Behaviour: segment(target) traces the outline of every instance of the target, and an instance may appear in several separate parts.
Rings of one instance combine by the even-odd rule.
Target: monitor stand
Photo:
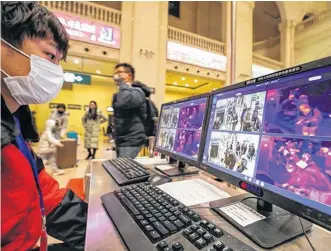
[[[294,215],[287,211],[250,194],[245,194],[216,201],[210,203],[210,207],[216,212],[237,228],[253,241],[263,248],[272,248],[285,242],[291,241],[293,239],[304,234],[302,228],[299,217]],[[238,223],[231,217],[219,209],[221,207],[225,207],[239,203],[240,202],[262,215],[266,217],[266,218],[255,222],[246,226],[243,226]],[[302,221],[305,232],[311,231],[312,224],[309,221],[302,219]],[[241,217],[246,216],[242,212]]]
[[[169,164],[161,165],[156,165],[155,168],[156,169],[162,173],[170,177],[173,177],[185,175],[191,175],[200,173],[198,168],[192,166],[188,166],[183,162],[175,160],[176,159],[169,158]],[[168,168],[168,166],[174,167],[172,168]]]

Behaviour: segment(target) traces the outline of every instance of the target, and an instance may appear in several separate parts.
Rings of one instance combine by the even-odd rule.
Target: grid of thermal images
[[[208,163],[214,168],[220,169],[225,168],[236,172],[267,185],[275,186],[282,189],[327,205],[331,205],[331,80],[311,84],[303,82],[291,87],[291,82],[281,88],[271,88],[264,91],[254,93],[247,91],[244,87],[240,91],[240,95],[228,98],[216,97],[212,106],[212,114],[210,119],[203,158],[203,162]]]
[[[193,159],[197,159],[199,150],[201,135],[206,108],[207,98],[200,98],[200,99],[188,101],[181,103],[167,106],[163,108],[161,116],[157,142],[157,146],[163,149],[193,158]]]

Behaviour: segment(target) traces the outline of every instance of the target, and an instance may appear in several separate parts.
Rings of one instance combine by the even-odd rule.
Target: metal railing
[[[168,39],[171,40],[184,44],[192,46],[199,48],[205,49],[209,51],[214,52],[225,55],[225,47],[224,43],[215,40],[209,39],[205,37],[189,32],[176,28],[169,26],[168,27]]]
[[[306,29],[307,28],[312,26],[325,20],[330,19],[331,21],[331,10],[327,10],[311,17],[296,25],[296,32],[300,32]]]
[[[68,12],[73,14],[82,16],[93,19],[98,20],[118,26],[120,26],[121,22],[121,11],[110,8],[96,4],[88,2],[74,1],[40,1],[41,4],[51,10]]]

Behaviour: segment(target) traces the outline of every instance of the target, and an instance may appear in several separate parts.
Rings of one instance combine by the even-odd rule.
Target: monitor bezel
[[[210,98],[210,92],[193,96],[191,96],[183,99],[172,101],[167,103],[163,103],[161,107],[159,119],[160,117],[161,119],[164,106],[172,105],[197,99],[203,98],[207,98],[206,107],[206,112],[203,123],[202,124],[201,137],[199,149],[198,156],[196,161],[185,157],[160,148],[157,146],[158,134],[158,133],[160,129],[160,119],[159,121],[157,129],[156,137],[155,142],[155,150],[160,153],[170,157],[172,159],[174,159],[178,161],[183,162],[189,165],[197,167],[198,165],[198,161],[200,157],[201,149],[201,141],[206,127],[207,111],[209,106]]]
[[[276,205],[292,213],[324,228],[331,231],[331,212],[330,215],[307,206],[264,188],[259,187],[263,190],[263,199],[268,202]],[[240,182],[245,182],[257,186],[252,182],[248,181],[214,168],[209,165],[202,162],[206,143],[206,137],[209,129],[206,126],[204,132],[201,136],[202,136],[200,144],[201,144],[198,162],[198,168],[240,188]],[[279,77],[265,79],[264,77],[272,74],[267,75],[242,82],[216,90],[211,92],[206,121],[210,121],[210,117],[213,97],[218,94],[252,85],[259,84]],[[284,75],[283,78],[292,75],[327,66],[331,66],[331,57],[325,58],[282,70],[274,73],[282,72],[288,69],[291,69],[296,67],[300,67],[300,70],[291,74]],[[317,219],[317,214],[321,214],[323,218]],[[326,224],[323,221],[327,222],[327,218],[330,223]]]

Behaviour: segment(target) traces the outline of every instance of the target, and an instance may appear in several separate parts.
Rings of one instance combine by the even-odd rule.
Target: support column
[[[122,2],[122,22],[121,29],[122,33],[120,55],[120,62],[126,62],[132,64],[136,71],[136,79],[155,89],[155,94],[151,97],[159,108],[163,102],[165,94],[166,66],[166,55],[168,16],[168,2],[129,2]]]
[[[287,68],[293,66],[295,61],[294,49],[295,35],[295,30],[296,22],[293,20],[287,20],[279,24],[280,38],[281,61],[284,65],[284,68]]]
[[[222,36],[222,42],[224,42],[225,46],[225,55],[227,56],[226,77],[225,85],[228,86],[232,84],[231,81],[231,72],[230,74],[231,68],[231,18],[231,1],[223,1],[222,4],[222,33],[221,38]]]
[[[226,49],[226,55],[228,59],[227,65],[226,80],[226,85],[229,85],[243,81],[251,78],[252,74],[253,52],[253,11],[255,3],[251,1],[244,2],[240,1],[241,2],[236,2],[236,14],[235,18],[236,22],[235,38],[235,52],[234,50],[235,58],[235,72],[234,76],[235,80],[234,83],[230,83],[231,75],[230,71],[231,67],[231,47],[232,43],[231,38],[231,2],[222,2],[222,12],[223,16],[222,22],[227,24],[224,27],[222,34],[222,38],[225,39]]]

